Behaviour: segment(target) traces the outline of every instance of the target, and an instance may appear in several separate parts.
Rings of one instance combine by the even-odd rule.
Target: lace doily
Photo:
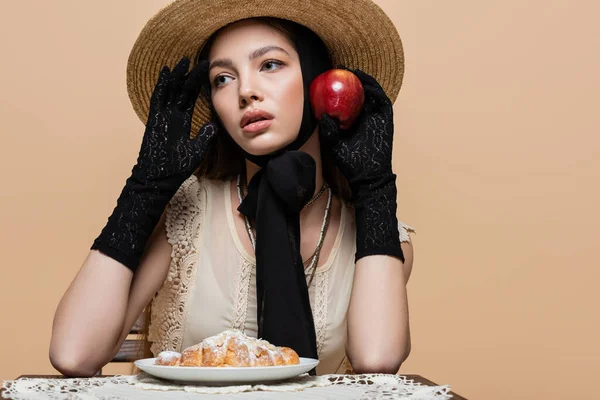
[[[203,399],[253,398],[262,399],[319,399],[323,398],[364,399],[377,399],[384,400],[393,399],[434,400],[451,398],[449,385],[435,386],[422,385],[404,376],[380,374],[350,375],[334,375],[310,376],[306,374],[278,383],[269,384],[216,387],[197,385],[185,385],[157,379],[145,373],[134,375],[121,375],[112,377],[96,378],[46,379],[32,378],[4,381],[2,385],[4,389],[3,396],[10,399],[21,400],[44,399],[68,399],[72,400],[95,399],[108,400],[141,399],[165,399],[165,391],[169,391],[168,399],[196,399],[198,393],[204,394]]]

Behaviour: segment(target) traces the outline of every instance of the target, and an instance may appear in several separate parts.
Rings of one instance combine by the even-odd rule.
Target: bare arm
[[[171,246],[167,241],[165,227],[165,213],[161,218],[148,242],[135,275],[122,264],[96,250],[90,251],[81,268],[60,301],[54,316],[49,354],[52,365],[62,374],[70,376],[92,376],[109,361],[117,352],[137,318],[162,284],[167,274],[170,262]]]
[[[406,285],[411,273],[413,260],[413,250],[410,242],[402,242],[401,245],[405,258],[404,264],[400,259],[385,255],[374,255],[361,258],[356,263],[353,287],[348,312],[348,336],[346,351],[354,370],[358,373],[396,373],[410,352],[410,341],[409,318]]]

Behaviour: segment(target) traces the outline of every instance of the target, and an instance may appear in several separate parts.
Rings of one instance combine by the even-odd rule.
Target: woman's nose
[[[257,87],[256,82],[251,79],[245,78],[240,78],[242,81],[239,91],[239,97],[240,105],[243,106],[247,105],[250,101],[258,101],[263,99],[263,95],[261,90]]]
[[[259,100],[259,96],[254,94],[242,95],[241,93],[240,98],[240,105],[243,106],[244,106],[253,101],[257,101]]]

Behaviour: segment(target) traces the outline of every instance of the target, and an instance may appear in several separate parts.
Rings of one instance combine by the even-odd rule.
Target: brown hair
[[[238,147],[228,135],[217,135],[211,143],[209,148],[199,167],[194,174],[201,178],[213,180],[228,181],[245,172],[245,159]],[[320,146],[324,179],[339,198],[346,203],[351,203],[351,192],[347,181],[334,163],[334,157],[328,147],[323,145],[323,140]],[[144,322],[140,334],[140,345],[137,352],[139,358],[152,358],[153,354],[150,350],[150,343],[147,339],[151,313],[152,300],[143,310]],[[295,38],[294,22],[273,17],[255,17],[250,19],[260,21],[276,29],[283,34],[294,44]],[[207,59],[211,47],[217,35],[224,27],[217,31],[209,38],[204,46],[200,51],[197,60]],[[208,91],[204,88],[201,95],[208,96]],[[131,371],[136,370],[135,365]]]

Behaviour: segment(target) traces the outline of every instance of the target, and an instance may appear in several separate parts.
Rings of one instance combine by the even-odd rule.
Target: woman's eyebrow
[[[259,48],[255,50],[249,54],[249,59],[250,61],[267,53],[271,51],[280,51],[286,54],[291,57],[288,51],[278,46],[272,45]],[[230,68],[234,67],[233,66],[232,60],[228,58],[220,59],[215,60],[211,63],[209,67],[209,71],[216,67]]]

